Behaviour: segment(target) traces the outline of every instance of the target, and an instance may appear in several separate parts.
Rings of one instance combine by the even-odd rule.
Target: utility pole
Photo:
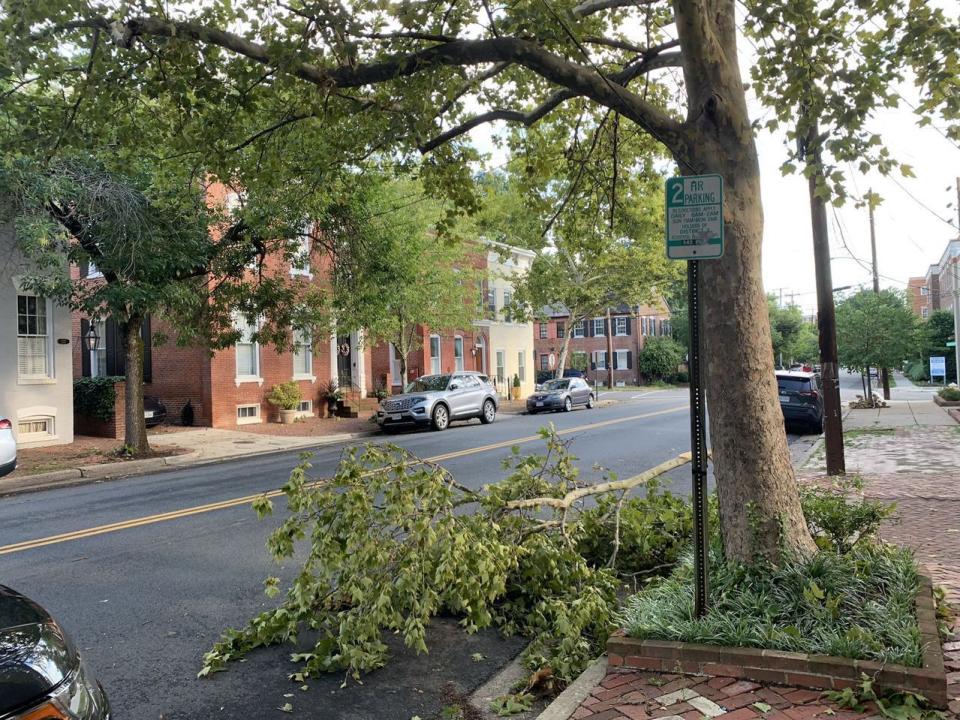
[[[958,266],[957,262],[958,258],[954,256],[953,261],[953,305],[954,327],[955,357],[956,382],[960,386],[960,341],[960,308],[960,284],[958,284]],[[960,175],[956,179],[957,206],[958,218],[958,239],[960,239]]]
[[[816,279],[818,318],[818,329],[824,399],[824,425],[827,474],[832,475],[845,475],[845,466],[836,338],[836,326],[827,220],[825,202],[816,192],[818,179],[822,180],[823,172],[820,159],[818,122],[812,121],[805,139],[807,161],[816,171],[809,174],[808,183],[813,239]]]
[[[612,390],[614,386],[613,353],[613,335],[614,329],[609,306],[608,305],[606,314],[607,334],[607,358],[608,380],[608,387]]]
[[[880,291],[876,245],[874,211],[875,204],[871,187],[868,191],[868,200],[872,263],[873,289],[875,294],[879,295]],[[890,400],[890,392],[888,372],[887,368],[879,368],[880,378],[882,384],[884,400]]]

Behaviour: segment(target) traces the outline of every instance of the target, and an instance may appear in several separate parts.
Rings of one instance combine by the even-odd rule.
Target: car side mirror
[[[451,391],[459,389],[461,387],[459,383],[454,382],[450,384],[449,389]]]

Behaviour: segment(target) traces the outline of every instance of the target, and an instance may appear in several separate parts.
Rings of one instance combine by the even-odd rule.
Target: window
[[[557,320],[556,325],[556,337],[559,339],[563,339],[565,336],[565,323]]]
[[[522,351],[518,351],[518,375],[521,382],[525,382],[525,353]]]
[[[17,343],[18,365],[18,374],[20,378],[52,378],[52,366],[50,334],[47,312],[47,299],[33,295],[17,295],[18,329]]]
[[[605,320],[602,318],[594,318],[593,321],[593,335],[600,337],[605,336]]]
[[[923,319],[927,319],[929,314],[929,308],[924,306],[921,310],[921,315]]]
[[[311,223],[308,222],[301,230],[296,239],[296,249],[291,258],[290,276],[300,275],[309,277],[312,276],[310,264],[310,258],[312,245],[311,230]]]
[[[548,331],[548,323],[539,323],[539,339],[548,339],[549,336]]]
[[[455,370],[457,372],[464,372],[463,338],[457,335],[454,339],[454,348]]]
[[[540,354],[540,371],[549,371],[550,367],[549,366],[549,354]]]
[[[929,293],[929,288],[926,286],[921,286],[920,288],[920,292],[921,296],[927,296]]]
[[[293,337],[294,346],[293,349],[293,377],[313,377],[312,354],[312,337],[310,333],[302,330],[294,330]]]
[[[237,424],[247,424],[260,422],[260,405],[250,404],[252,405],[247,405],[237,406]]]
[[[512,322],[512,309],[511,304],[512,298],[512,294],[509,290],[504,290],[503,296],[504,310],[504,322]]]
[[[17,428],[17,438],[18,442],[28,442],[46,439],[54,434],[54,421],[52,417],[35,417],[19,421]]]
[[[504,383],[506,374],[505,367],[505,350],[496,350],[496,377],[498,383]]]
[[[583,338],[585,334],[585,321],[579,321],[573,325],[573,338]]]
[[[614,357],[614,369],[629,369],[629,350],[616,350]]]
[[[431,373],[435,375],[441,373],[441,338],[437,335],[431,335],[430,340],[430,351]]]
[[[603,370],[607,369],[606,359],[606,355],[607,355],[605,351],[598,351],[594,353],[595,363],[595,370]]]
[[[103,277],[103,273],[97,267],[93,261],[87,261],[86,279],[92,279],[99,278]]]
[[[627,323],[627,317],[616,317],[615,320],[615,336],[624,336],[628,334]]]
[[[313,406],[311,400],[304,400],[299,403],[297,410],[301,413],[310,414],[312,415],[313,411]]]
[[[491,317],[495,318],[497,313],[496,296],[496,288],[489,288],[486,295],[487,299],[486,300],[487,310]]]
[[[106,341],[107,337],[106,330],[106,322],[102,320],[92,323],[96,333],[100,339],[95,350],[88,350],[90,362],[90,377],[103,377],[107,376],[107,354]],[[81,338],[82,342],[86,343],[86,338]]]
[[[257,324],[249,322],[248,317],[238,313],[234,317],[234,327],[241,334],[235,345],[236,355],[236,378],[259,378],[259,344],[252,339],[257,330]]]

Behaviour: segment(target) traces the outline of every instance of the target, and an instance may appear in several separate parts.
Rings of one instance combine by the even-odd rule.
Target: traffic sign
[[[932,356],[929,358],[930,366],[930,373],[931,378],[937,376],[945,378],[946,376],[946,365],[944,356]]]
[[[667,255],[669,259],[693,260],[718,258],[723,255],[724,241],[723,202],[723,179],[718,173],[707,175],[667,178],[665,187],[666,203],[666,233]]]
[[[947,342],[946,343],[946,347],[956,347],[956,341],[949,341]]]

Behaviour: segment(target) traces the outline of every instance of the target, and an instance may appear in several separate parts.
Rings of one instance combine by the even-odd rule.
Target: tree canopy
[[[915,355],[917,339],[917,319],[905,302],[902,294],[892,290],[882,290],[879,294],[869,290],[863,290],[837,304],[837,338],[839,359],[844,366],[863,372],[872,367],[884,369],[898,368],[907,360]]]

